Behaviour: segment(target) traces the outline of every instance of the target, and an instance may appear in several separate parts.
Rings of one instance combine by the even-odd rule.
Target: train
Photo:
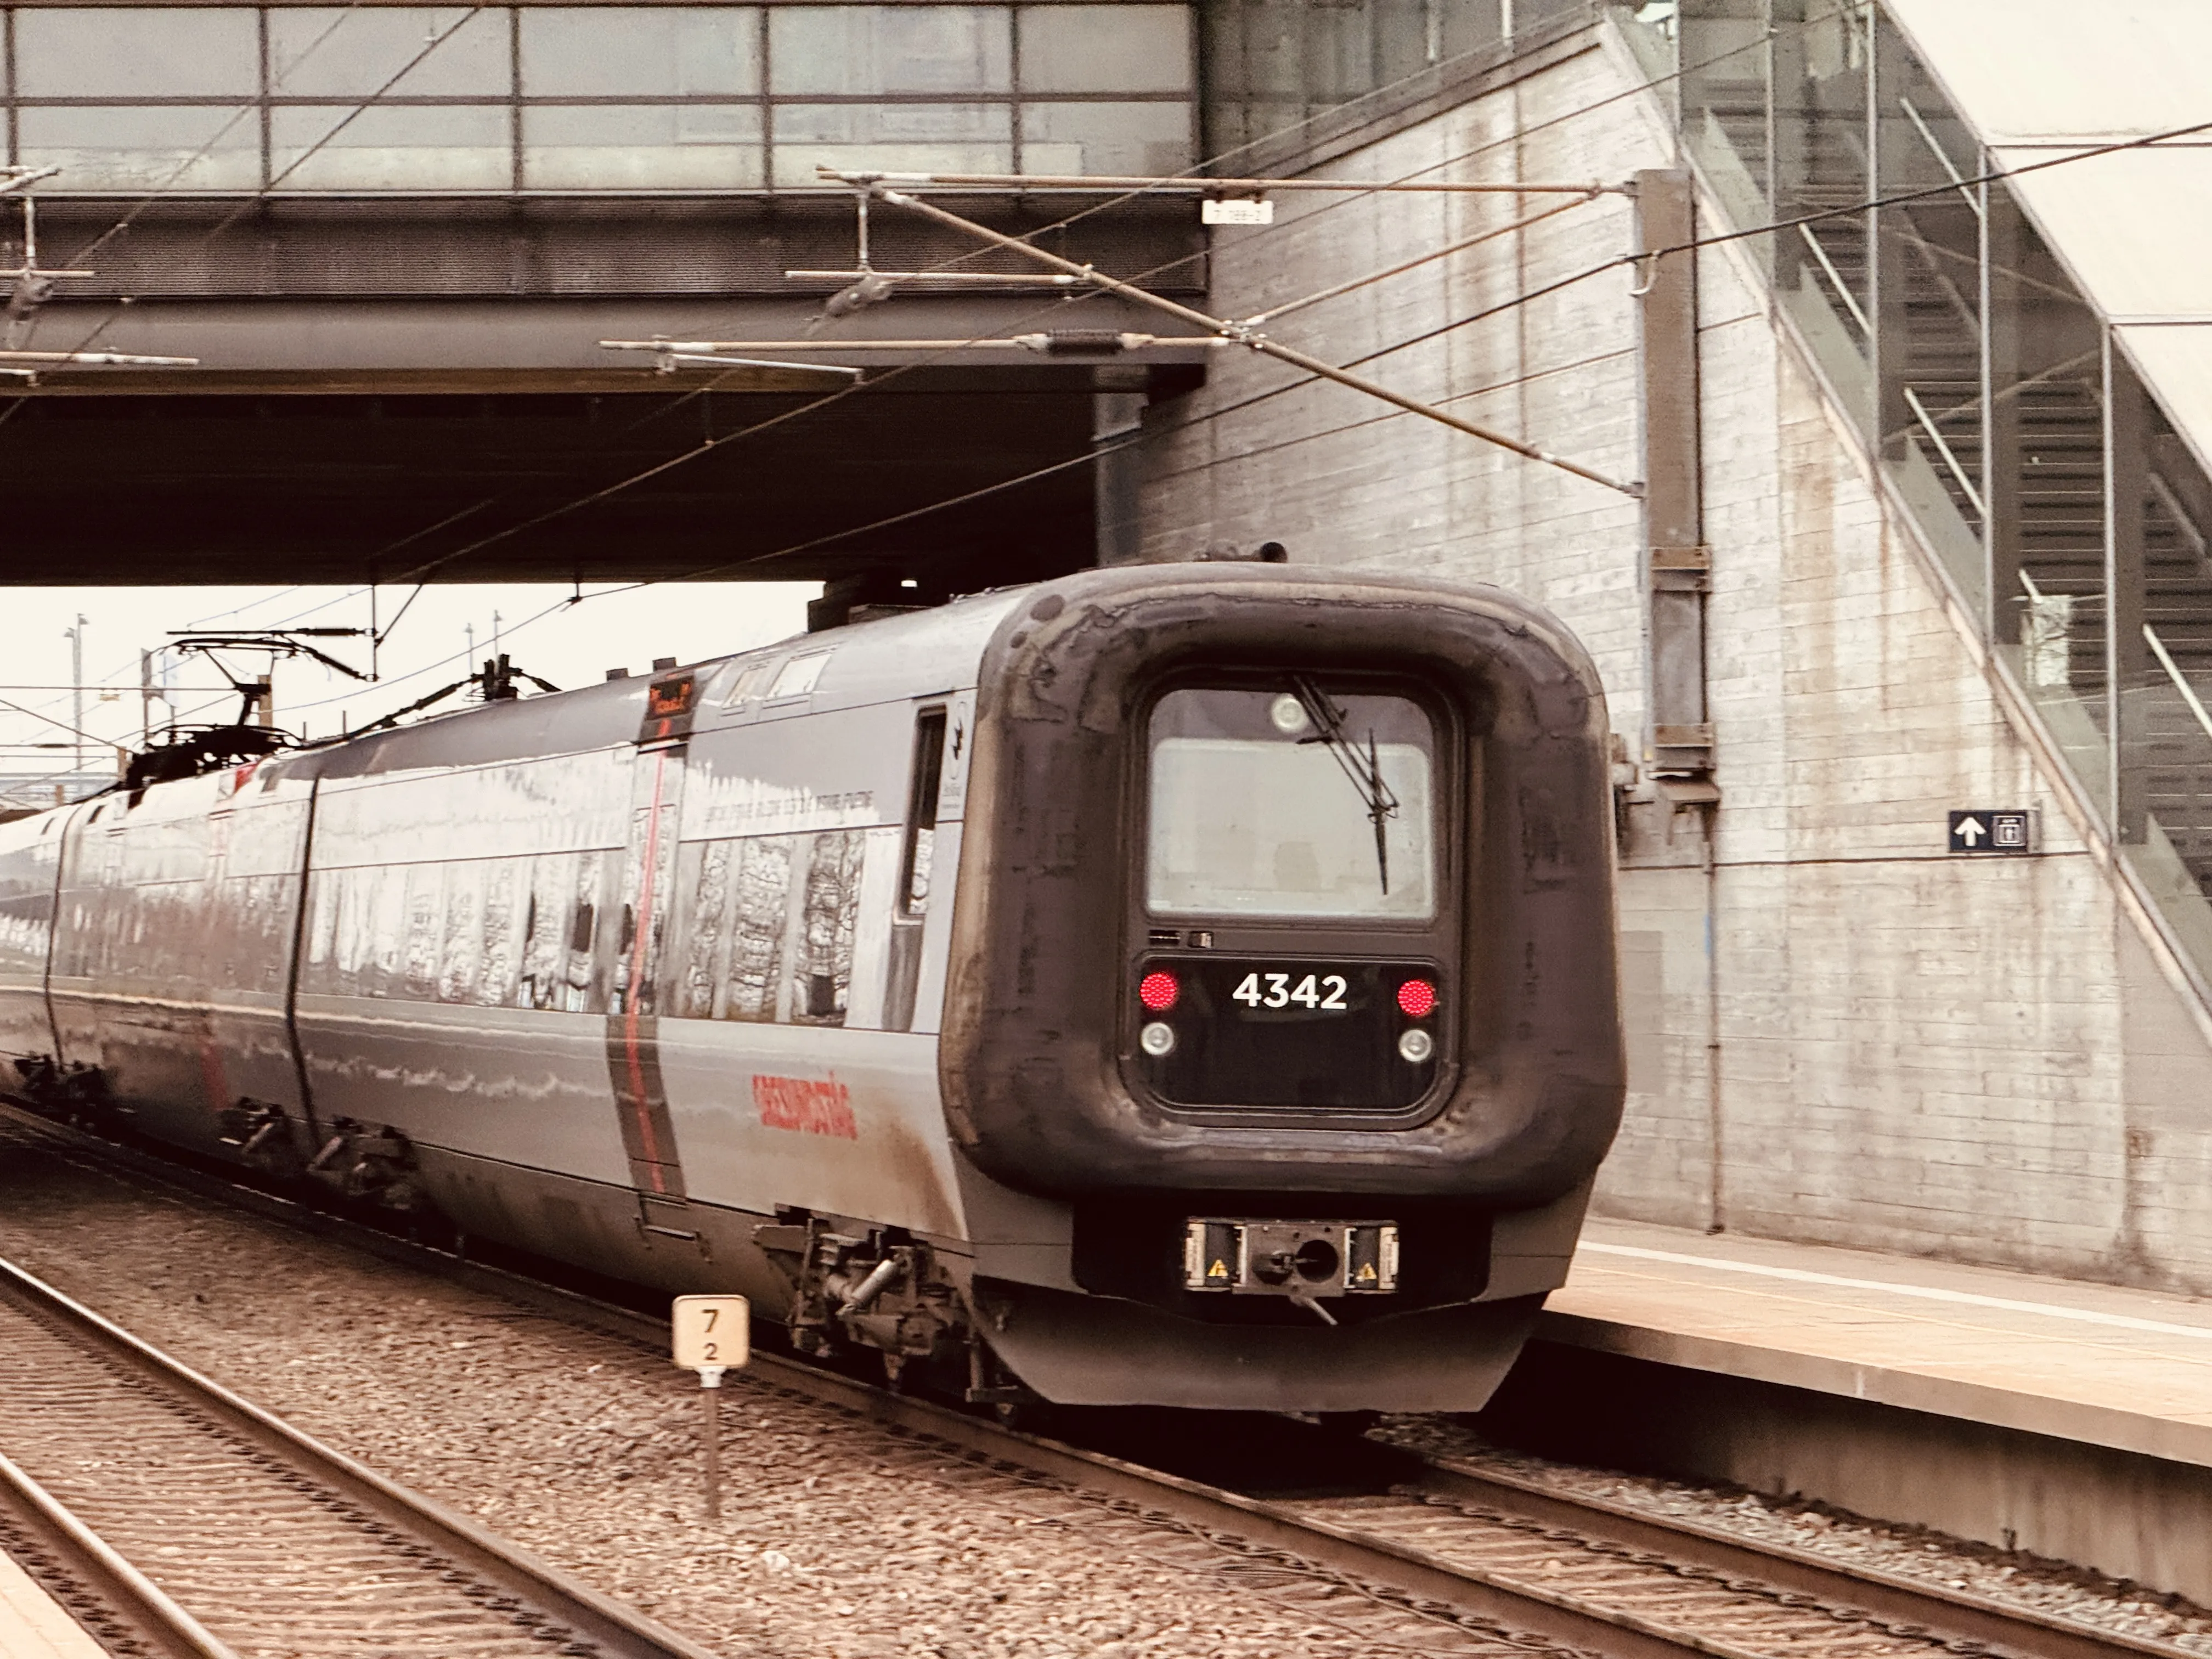
[[[1624,1099],[1607,715],[1592,660],[1559,620],[1506,591],[1323,566],[1224,562],[1109,567],[810,631],[766,648],[545,696],[514,696],[314,746],[201,743],[198,763],[143,767],[103,795],[0,823],[0,1048],[17,1099],[286,1183],[651,1288],[743,1294],[799,1349],[978,1401],[1329,1413],[1475,1410],[1489,1398],[1566,1269]]]

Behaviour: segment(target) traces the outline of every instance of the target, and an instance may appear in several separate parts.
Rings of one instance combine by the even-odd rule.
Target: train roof
[[[819,711],[914,698],[973,687],[982,651],[1000,620],[1029,588],[996,589],[923,610],[792,636],[750,651],[684,665],[701,678],[702,692],[695,731],[711,731],[752,716],[763,706],[773,713]],[[282,778],[341,778],[418,769],[477,765],[617,746],[635,741],[642,722],[647,690],[658,675],[643,675],[506,702],[469,707],[394,728],[272,756],[261,765]],[[38,841],[78,804],[72,803],[0,823],[0,851]],[[777,698],[773,691],[794,661],[805,664],[791,683],[805,682],[804,693]],[[750,687],[767,694],[730,707],[730,691],[754,670]]]
[[[685,665],[701,682],[692,730],[700,734],[754,720],[948,694],[975,687],[985,652],[1001,623],[1039,584],[968,595],[932,608],[796,635],[744,653]],[[259,763],[262,775],[282,779],[348,778],[416,769],[466,767],[612,748],[637,741],[655,673],[453,711],[391,729],[279,753]],[[1588,668],[1581,648],[1540,608],[1502,589],[1467,587],[1419,577],[1309,566],[1293,574],[1279,566],[1145,567],[1165,587],[1237,580],[1265,570],[1270,581],[1339,576],[1406,593],[1476,602],[1518,614]],[[64,805],[0,824],[0,852],[39,840],[74,807]],[[1125,567],[1060,580],[1081,585],[1087,576],[1110,590],[1124,589],[1139,571]]]

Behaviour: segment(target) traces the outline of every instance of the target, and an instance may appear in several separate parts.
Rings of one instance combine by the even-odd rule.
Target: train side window
[[[833,653],[829,650],[794,656],[785,662],[766,692],[766,701],[775,702],[810,696],[815,689]]]
[[[917,718],[914,766],[899,891],[899,914],[904,917],[920,917],[926,913],[929,896],[947,720],[946,710],[940,707],[925,710]]]
[[[723,708],[734,709],[763,696],[769,671],[774,665],[773,659],[764,659],[747,665],[740,671],[723,700]]]

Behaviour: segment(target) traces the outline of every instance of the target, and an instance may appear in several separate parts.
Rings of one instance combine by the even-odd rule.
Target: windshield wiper
[[[1381,891],[1388,896],[1389,878],[1386,830],[1387,821],[1399,813],[1401,803],[1382,778],[1375,733],[1370,726],[1364,753],[1345,729],[1343,713],[1309,678],[1294,675],[1291,683],[1297,697],[1320,730],[1319,737],[1299,739],[1301,743],[1326,742],[1332,756],[1358,793],[1373,826]]]

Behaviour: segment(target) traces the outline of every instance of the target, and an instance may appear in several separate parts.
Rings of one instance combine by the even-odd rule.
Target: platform
[[[0,1554],[0,1654],[9,1659],[105,1659],[105,1650],[24,1570],[5,1554]]]
[[[1555,1342],[1836,1395],[2212,1468],[2212,1303],[2147,1291],[1869,1253],[1600,1220],[1589,1224],[1567,1285],[1551,1297],[1539,1334]]]
[[[2212,1526],[2212,1301],[1873,1253],[1596,1219],[1589,1224],[1567,1283],[1551,1297],[1529,1350],[1484,1419],[1499,1437],[1574,1458],[1723,1480],[2055,1557],[2212,1602],[2212,1553],[2201,1545]]]

